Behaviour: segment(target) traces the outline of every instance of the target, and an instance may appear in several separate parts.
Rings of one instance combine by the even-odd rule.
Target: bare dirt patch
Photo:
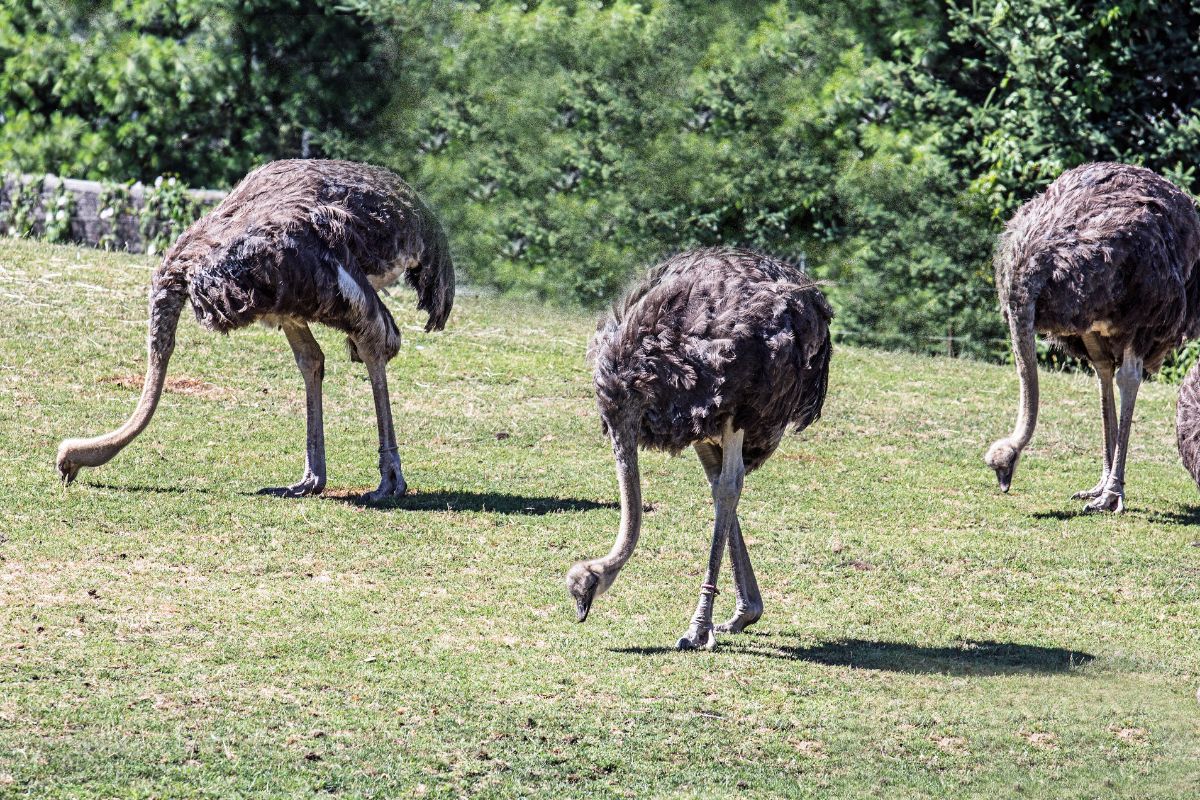
[[[967,753],[967,742],[965,738],[954,736],[931,736],[930,739],[938,748],[948,753],[963,754]]]
[[[1138,727],[1131,727],[1111,726],[1109,729],[1117,738],[1125,742],[1139,744],[1146,743],[1148,734],[1146,729]]]
[[[1057,745],[1057,738],[1056,734],[1048,732],[1022,732],[1022,736],[1033,746],[1042,749],[1056,749]]]
[[[799,754],[813,758],[824,758],[826,754],[824,743],[817,740],[789,740],[789,742]]]
[[[198,397],[205,399],[222,399],[233,395],[232,390],[218,386],[209,382],[185,376],[166,379],[164,387],[166,392]],[[143,383],[143,376],[129,373],[103,378],[98,382],[119,386],[128,389],[141,390]]]

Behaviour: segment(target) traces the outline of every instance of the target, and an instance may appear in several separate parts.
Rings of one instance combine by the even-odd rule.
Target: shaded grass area
[[[1098,468],[1097,401],[1086,377],[1044,374],[1041,425],[1008,497],[999,495],[980,455],[1015,414],[1016,378],[1008,368],[847,348],[836,351],[824,418],[748,479],[740,511],[767,606],[762,622],[742,637],[723,637],[716,653],[678,654],[669,648],[688,623],[704,562],[712,510],[696,459],[644,456],[645,531],[638,553],[583,626],[576,624],[561,580],[572,561],[607,550],[619,520],[610,452],[599,433],[583,351],[592,320],[485,298],[462,297],[444,334],[424,334],[411,297],[400,289],[389,300],[407,339],[390,372],[409,497],[375,509],[353,501],[377,481],[370,386],[332,331],[316,331],[327,354],[326,411],[331,496],[296,501],[254,496],[257,488],[294,481],[303,465],[303,388],[282,335],[259,326],[218,338],[185,319],[170,371],[174,382],[149,430],[117,459],[62,490],[51,467],[59,439],[114,428],[137,399],[125,378],[142,373],[148,260],[18,242],[0,244],[0,772],[0,797],[175,797],[420,796],[1189,797],[1200,779],[1200,527],[1200,498],[1173,451],[1173,387],[1151,383],[1140,393],[1124,517],[1083,516],[1069,494],[1094,482]]]

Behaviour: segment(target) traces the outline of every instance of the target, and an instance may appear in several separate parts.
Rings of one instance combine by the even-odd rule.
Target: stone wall
[[[49,175],[42,177],[6,174],[0,184],[0,220],[7,220],[19,187],[41,184],[40,200],[34,212],[33,236],[44,234],[47,210],[52,213],[56,210],[50,207],[59,188],[64,187],[74,198],[68,240],[98,247],[103,237],[112,233],[111,248],[133,252],[144,252],[145,244],[141,230],[141,221],[148,187],[139,182],[128,188],[128,205],[133,212],[101,218],[100,200],[104,185],[96,181],[64,179]],[[188,194],[199,203],[204,211],[216,205],[225,196],[225,192],[210,190],[188,190]],[[0,235],[9,234],[7,222]]]

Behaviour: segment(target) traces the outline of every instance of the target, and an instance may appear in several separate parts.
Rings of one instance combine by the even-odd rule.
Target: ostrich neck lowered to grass
[[[1183,380],[1178,393],[1176,417],[1176,437],[1177,445],[1184,467],[1200,486],[1200,360],[1190,368]]]
[[[611,436],[620,490],[622,512],[619,533],[609,555],[574,564],[566,579],[582,622],[596,597],[608,589],[632,554],[640,533],[642,512],[638,460],[638,444],[675,453],[693,445],[711,486],[716,516],[708,565],[692,625],[676,645],[682,650],[714,646],[713,600],[723,552],[728,542],[737,602],[735,616],[714,630],[736,633],[760,618],[762,601],[736,513],[745,474],[761,466],[778,446],[788,426],[801,431],[819,417],[826,392],[831,346],[828,323],[833,313],[820,291],[799,269],[759,253],[740,249],[719,248],[682,253],[657,266],[602,322],[590,346],[599,411],[605,431]]]
[[[1168,353],[1200,331],[1200,218],[1191,199],[1170,182],[1146,169],[1122,164],[1098,163],[1081,166],[1062,174],[1042,194],[1023,205],[1005,228],[995,258],[996,281],[1001,307],[1009,325],[1020,386],[1020,403],[1014,433],[993,443],[984,460],[995,471],[1002,491],[1008,491],[1019,456],[1032,438],[1038,412],[1038,385],[1034,331],[1041,331],[1070,354],[1091,362],[1100,383],[1103,469],[1097,486],[1074,495],[1089,500],[1087,511],[1119,511],[1124,508],[1124,478],[1134,406],[1143,373],[1157,371]],[[1114,377],[1121,394],[1118,417],[1112,385]]]
[[[149,303],[148,365],[141,398],[130,420],[113,432],[90,439],[68,439],[59,446],[57,466],[61,479],[70,484],[81,467],[96,467],[109,461],[147,426],[159,401],[182,307],[189,301],[202,327],[224,333],[259,320],[282,328],[292,349],[306,387],[307,430],[306,463],[302,479],[293,486],[262,490],[273,495],[297,496],[321,492],[326,481],[321,391],[325,358],[307,323],[324,323],[347,333],[351,357],[365,363],[371,382],[378,426],[380,485],[366,500],[401,495],[407,490],[396,445],[385,368],[400,346],[400,330],[375,291],[402,278],[418,292],[418,307],[429,313],[426,330],[442,330],[453,305],[454,275],[447,240],[435,216],[399,177],[381,168],[344,161],[287,160],[270,163],[250,173],[212,212],[188,228],[168,251],[153,277]]]

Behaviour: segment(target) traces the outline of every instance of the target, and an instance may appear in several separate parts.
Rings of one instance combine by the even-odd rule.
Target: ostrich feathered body
[[[1176,424],[1177,444],[1184,466],[1200,487],[1200,361],[1189,370],[1180,387],[1177,404]]]
[[[773,453],[789,425],[800,430],[819,418],[826,393],[831,346],[828,324],[833,312],[816,284],[795,266],[748,249],[716,248],[681,253],[660,264],[624,296],[600,324],[590,346],[599,411],[605,430],[633,428],[643,446],[677,453],[699,440],[719,439],[725,419],[732,416],[735,428],[744,429],[743,457],[747,472],[758,467]]]
[[[1200,218],[1190,197],[1171,182],[1144,168],[1114,163],[1091,163],[1065,172],[1042,193],[1021,207],[1004,229],[995,258],[996,282],[1003,313],[1033,313],[1033,325],[1074,357],[1089,358],[1080,336],[1095,331],[1115,363],[1119,364],[1127,344],[1143,357],[1146,370],[1156,371],[1168,353],[1186,339],[1200,334],[1200,272],[1196,264],[1200,249]]]
[[[198,321],[209,330],[226,332],[258,320],[289,317],[326,324],[375,343],[393,355],[399,342],[399,329],[375,291],[402,278],[418,293],[418,307],[429,314],[427,330],[443,328],[454,301],[454,273],[446,237],[435,216],[404,181],[385,169],[358,163],[329,160],[280,160],[252,171],[214,210],[186,230],[167,253],[155,279],[155,287],[186,289]]]

